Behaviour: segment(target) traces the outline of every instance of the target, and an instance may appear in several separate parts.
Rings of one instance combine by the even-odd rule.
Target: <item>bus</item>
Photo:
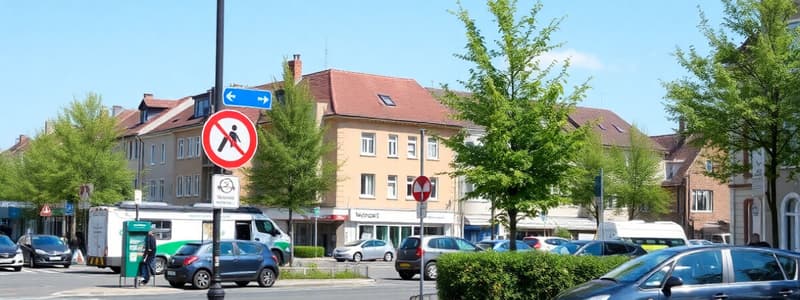
[[[138,221],[147,221],[153,224],[157,245],[155,264],[155,271],[158,275],[164,272],[168,259],[183,245],[191,241],[207,241],[213,239],[213,211],[209,203],[199,203],[192,206],[175,206],[162,203],[145,202],[139,206]],[[99,206],[90,208],[86,244],[86,265],[102,268],[109,268],[116,273],[121,271],[122,237],[123,222],[136,220],[136,205],[131,201],[126,201],[113,206]],[[284,264],[291,251],[291,238],[279,226],[259,209],[254,207],[240,207],[236,209],[223,209],[221,216],[220,238],[258,241],[266,245],[278,259],[279,264]]]

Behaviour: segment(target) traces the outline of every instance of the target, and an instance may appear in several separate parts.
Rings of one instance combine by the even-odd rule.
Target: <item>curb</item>
[[[51,294],[51,296],[58,297],[84,297],[117,296],[150,295],[184,293],[185,289],[162,286],[151,286],[136,288],[129,286],[98,286],[64,291]],[[281,280],[279,279],[272,288],[288,287],[317,286],[327,286],[344,285],[348,286],[359,285],[372,285],[377,281],[373,279],[293,279]]]

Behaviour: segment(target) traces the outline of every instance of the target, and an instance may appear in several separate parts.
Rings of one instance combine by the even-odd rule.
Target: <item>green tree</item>
[[[610,182],[608,194],[617,200],[617,206],[627,208],[629,221],[646,216],[656,217],[667,212],[671,200],[668,192],[661,187],[661,173],[660,164],[663,158],[657,151],[653,149],[653,145],[648,136],[639,131],[634,125],[630,130],[629,136],[630,148],[618,147],[612,147],[613,166],[608,177]]]
[[[292,235],[293,219],[293,212],[302,212],[319,203],[319,197],[335,184],[335,173],[338,167],[335,162],[323,160],[323,156],[336,149],[334,145],[324,141],[325,128],[317,124],[314,100],[306,83],[292,84],[296,81],[284,60],[283,100],[266,112],[269,123],[259,129],[259,144],[251,168],[244,169],[249,179],[248,189],[249,193],[248,202],[269,206],[289,209],[289,234]]]
[[[569,193],[573,204],[581,206],[589,212],[599,227],[600,214],[604,211],[602,207],[598,207],[595,195],[595,177],[599,175],[601,168],[605,172],[610,172],[612,164],[610,151],[603,145],[599,135],[593,131],[588,131],[588,136],[586,142],[581,149],[574,162],[578,173],[573,177],[569,185]],[[604,191],[608,191],[608,180],[603,180]],[[607,192],[604,199],[609,200]],[[587,127],[593,126],[590,123]]]
[[[499,0],[486,2],[495,19],[500,35],[496,49],[489,49],[475,22],[461,5],[455,14],[466,26],[467,52],[456,56],[475,65],[469,72],[469,78],[461,82],[470,95],[456,94],[445,85],[442,102],[453,110],[454,118],[468,121],[484,128],[485,132],[477,145],[464,143],[468,132],[464,130],[442,141],[457,154],[453,162],[451,176],[463,176],[476,187],[466,198],[479,197],[489,199],[501,213],[497,219],[508,224],[511,240],[517,235],[516,225],[519,218],[536,215],[558,205],[563,199],[553,192],[565,189],[566,179],[575,169],[572,163],[585,137],[586,128],[569,130],[568,116],[587,89],[586,83],[576,87],[573,92],[565,96],[564,88],[568,63],[564,64],[560,72],[554,75],[550,72],[554,64],[541,69],[536,58],[556,47],[548,44],[552,32],[557,29],[557,19],[537,32],[536,15],[542,7],[541,3],[534,5],[527,14],[515,20],[516,1]],[[513,242],[511,250],[516,250]]]
[[[679,64],[689,72],[689,76],[665,83],[667,104],[667,110],[674,119],[686,120],[685,134],[693,136],[695,145],[728,150],[722,151],[711,157],[716,168],[709,174],[724,182],[734,175],[747,172],[752,167],[740,159],[735,159],[737,155],[747,155],[760,148],[765,152],[766,201],[769,205],[773,244],[778,245],[778,228],[776,184],[781,166],[800,164],[797,138],[800,120],[800,55],[800,32],[787,23],[798,10],[793,0],[723,0],[725,15],[721,28],[714,30],[708,23],[708,19],[701,13],[700,29],[707,39],[710,46],[710,53],[704,56],[693,47],[686,51],[678,49],[676,55]],[[787,170],[792,177],[798,168]]]

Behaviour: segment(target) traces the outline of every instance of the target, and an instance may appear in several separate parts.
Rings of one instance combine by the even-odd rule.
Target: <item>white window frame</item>
[[[366,156],[375,156],[375,132],[361,132],[361,149],[360,154]]]
[[[434,137],[428,137],[427,140],[427,151],[426,155],[428,159],[434,160],[438,160],[439,156],[439,152],[438,141],[439,140]]]
[[[413,136],[409,136],[407,142],[407,158],[412,159],[416,159],[417,157],[417,138]]]
[[[150,180],[148,188],[148,194],[147,201],[152,201],[156,199],[157,188],[155,179],[151,179],[153,180]]]
[[[389,199],[396,200],[398,195],[397,194],[398,189],[397,188],[397,175],[388,175],[387,178],[387,199]]]
[[[183,183],[182,176],[177,176],[176,179],[176,197],[182,197],[183,195]]]
[[[178,140],[177,155],[177,159],[183,159],[184,157],[184,140],[183,138],[179,138]]]
[[[388,157],[392,157],[394,158],[398,157],[398,152],[397,154],[398,148],[398,144],[399,136],[394,134],[390,134],[388,137],[387,154]]]
[[[161,178],[159,181],[158,193],[159,197],[158,200],[163,202],[165,197],[165,179]]]
[[[201,155],[201,143],[200,136],[196,136],[194,137],[195,141],[195,157],[200,157]]]
[[[429,201],[430,200],[436,201],[438,198],[438,194],[439,178],[437,177],[430,177],[431,187],[431,192],[429,197]]]
[[[153,165],[155,165],[156,145],[157,144],[151,144],[150,160],[150,164]]]
[[[413,183],[416,178],[417,177],[411,176],[407,176],[406,179],[406,200],[415,200],[413,197]]]
[[[184,157],[186,158],[190,158],[194,157],[194,152],[193,154],[194,148],[193,149],[194,139],[189,137],[189,138],[184,139],[186,140],[186,152]]]
[[[787,249],[795,252],[800,251],[800,239],[795,235],[800,229],[800,194],[793,192],[789,192],[780,202],[780,207],[779,211],[780,215],[779,230],[780,235],[779,242],[779,247],[782,249]],[[789,232],[795,234],[791,238],[787,238]],[[793,203],[792,207],[788,206]]]
[[[366,173],[362,173],[360,177],[360,198],[375,198],[375,174]]]
[[[166,160],[166,145],[163,143],[161,143],[161,164],[165,164]]]
[[[696,189],[692,191],[691,212],[713,212],[713,190],[708,190]],[[708,203],[706,203],[707,209],[702,210],[697,208],[699,207],[698,202],[701,196],[705,198],[702,199]]]
[[[200,184],[200,176],[199,174],[195,174],[194,177],[194,183],[195,181],[194,187],[194,191],[193,195],[195,196],[199,196]]]

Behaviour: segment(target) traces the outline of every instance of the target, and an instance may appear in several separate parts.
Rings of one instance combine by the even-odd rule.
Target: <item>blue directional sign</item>
[[[227,106],[235,106],[257,108],[271,110],[272,98],[272,93],[268,90],[260,90],[236,88],[225,88],[223,95],[223,103]]]
[[[64,215],[66,216],[70,216],[74,215],[74,206],[73,204],[69,202],[65,202]]]

